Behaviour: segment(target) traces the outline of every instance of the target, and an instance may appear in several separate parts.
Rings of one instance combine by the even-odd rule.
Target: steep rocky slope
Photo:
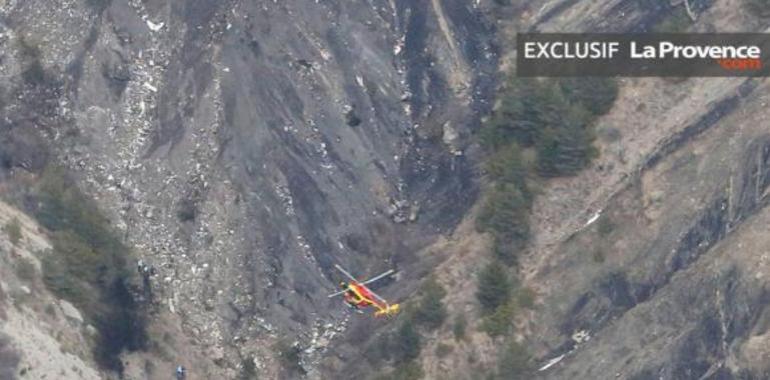
[[[337,280],[330,265],[340,263],[363,275],[385,267],[415,266],[413,252],[456,224],[476,197],[471,165],[465,153],[469,132],[489,106],[497,64],[491,23],[482,16],[479,4],[460,2],[366,1],[281,2],[271,1],[88,1],[2,1],[3,75],[5,87],[4,174],[10,178],[23,170],[38,171],[50,162],[61,162],[78,177],[82,190],[97,199],[137,256],[154,267],[154,319],[175,319],[207,359],[197,363],[192,356],[174,358],[192,368],[221,368],[223,377],[233,377],[243,362],[254,360],[266,376],[277,376],[273,344],[282,338],[303,348],[303,364],[310,370],[319,350],[346,328],[345,313],[324,297]],[[407,290],[416,272],[409,270],[400,278]]]
[[[551,180],[537,199],[533,215],[534,235],[520,266],[521,282],[537,292],[536,308],[520,312],[515,323],[517,338],[533,351],[536,371],[527,377],[555,379],[699,379],[766,378],[768,374],[766,343],[766,270],[761,233],[765,211],[767,163],[767,89],[765,80],[721,79],[668,80],[648,78],[620,80],[620,94],[612,110],[597,122],[601,154],[593,166],[576,177]],[[557,13],[533,12],[532,27],[542,30],[639,30],[665,15],[665,7],[640,14],[632,2],[581,3],[565,2]],[[481,332],[457,343],[452,338],[450,325],[430,336],[422,361],[429,378],[457,374],[462,378],[477,377],[498,365],[497,347],[505,341],[491,340]],[[767,23],[747,12],[740,2],[698,3],[698,19],[689,29],[696,31],[766,31]],[[450,292],[448,303],[457,312],[479,312],[468,289],[473,283],[463,269],[479,265],[459,265],[452,260],[438,270]],[[450,354],[436,355],[438,345],[447,344],[454,348]],[[485,255],[471,255],[478,260],[485,260]],[[461,249],[455,255],[472,254]]]
[[[7,226],[13,224],[18,226],[18,236],[12,239],[6,227],[0,239],[0,315],[0,375],[3,379],[24,378],[43,378],[56,374],[64,378],[99,379],[99,374],[90,358],[89,343],[92,339],[93,326],[86,325],[81,314],[71,303],[58,299],[47,291],[42,281],[40,256],[50,251],[51,246],[46,235],[42,233],[39,226],[26,214],[0,201],[0,225]]]
[[[765,251],[755,248],[764,239],[752,232],[764,214],[767,167],[767,131],[762,120],[768,118],[762,104],[764,95],[736,100],[739,113],[727,112],[708,129],[687,138],[667,140],[678,145],[662,155],[656,150],[601,209],[603,223],[611,224],[611,231],[602,232],[594,225],[586,227],[552,249],[554,254],[530,281],[543,292],[543,319],[531,326],[539,337],[562,336],[542,343],[551,357],[567,356],[546,376],[556,378],[590,378],[609,371],[625,378],[761,378],[766,376],[766,359],[753,348],[764,333],[762,318],[767,303],[766,286],[761,279],[767,268],[760,264]],[[580,357],[584,355],[604,358],[600,365]],[[766,91],[760,84],[752,93],[761,94]],[[700,118],[691,127],[707,122]],[[559,272],[558,284],[553,276]]]

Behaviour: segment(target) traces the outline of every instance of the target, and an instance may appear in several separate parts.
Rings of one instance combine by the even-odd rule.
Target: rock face
[[[76,323],[83,323],[83,318],[78,309],[74,307],[71,303],[63,300],[59,300],[59,305],[65,317]]]
[[[766,217],[768,147],[766,97],[768,89],[764,82],[734,78],[690,79],[676,84],[663,80],[621,80],[621,94],[612,111],[599,121],[602,156],[591,170],[552,186],[540,196],[535,217],[538,226],[532,250],[523,261],[525,282],[540,292],[541,306],[521,327],[529,331],[525,339],[538,354],[539,377],[550,379],[620,378],[625,379],[747,379],[768,377],[767,351],[757,347],[766,343],[767,290],[764,239],[757,232]],[[739,9],[704,1],[693,30],[753,30],[765,28]],[[642,18],[625,7],[632,31],[656,17],[654,9]],[[544,24],[543,28],[575,15],[569,12],[585,12],[584,7],[572,6]],[[631,3],[621,2],[602,18],[606,20],[622,5]],[[600,27],[588,19],[589,28]],[[608,131],[621,132],[614,139]]]
[[[730,116],[700,137],[679,146],[669,155],[641,171],[637,181],[614,196],[604,211],[605,217],[616,222],[615,228],[598,243],[595,230],[589,229],[580,232],[562,248],[575,272],[557,267],[548,270],[562,273],[562,283],[581,290],[569,293],[574,301],[559,311],[548,308],[563,340],[550,342],[556,349],[550,353],[551,357],[567,354],[560,364],[546,372],[548,378],[588,378],[600,376],[598,371],[615,374],[621,378],[762,378],[767,376],[766,351],[756,349],[758,341],[766,342],[764,317],[768,300],[764,278],[767,273],[764,249],[757,248],[766,240],[757,233],[767,215],[765,198],[769,145],[765,130],[735,116]],[[599,265],[580,251],[603,251],[607,258]],[[600,366],[589,365],[590,357],[602,357],[607,361]],[[591,337],[579,343],[574,337],[577,332]],[[754,111],[757,106],[748,101],[741,106]],[[729,135],[729,144],[724,143],[724,132]],[[721,128],[736,128],[730,133]]]
[[[89,337],[83,325],[81,313],[70,303],[58,300],[46,289],[41,280],[40,261],[42,253],[49,254],[50,243],[37,224],[20,210],[0,201],[0,225],[5,226],[12,220],[20,225],[20,239],[13,245],[4,231],[0,236],[0,379],[47,378],[54,375],[64,379],[101,379],[100,374],[90,356]]]

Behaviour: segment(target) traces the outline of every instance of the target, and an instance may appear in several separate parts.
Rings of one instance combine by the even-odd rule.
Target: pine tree
[[[417,323],[429,330],[433,330],[439,328],[443,323],[447,316],[447,311],[442,299],[446,296],[446,291],[438,284],[434,278],[429,278],[423,289],[423,295],[420,299],[419,307],[415,311],[414,318]]]
[[[512,287],[511,283],[506,272],[505,266],[495,262],[491,262],[480,272],[478,287],[476,295],[483,309],[487,313],[491,313],[501,305],[505,303],[510,299]]]
[[[418,357],[421,349],[421,338],[418,332],[417,332],[411,319],[407,318],[400,326],[395,335],[395,349],[397,362],[402,363],[410,361]]]
[[[499,360],[498,374],[498,378],[502,380],[521,380],[530,379],[532,375],[532,365],[530,355],[522,345],[514,341],[509,341],[504,347]]]

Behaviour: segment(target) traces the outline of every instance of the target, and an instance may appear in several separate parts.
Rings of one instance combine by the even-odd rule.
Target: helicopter
[[[375,309],[374,315],[375,317],[395,315],[400,309],[399,304],[391,304],[382,297],[378,295],[366,286],[377,281],[390,276],[396,272],[392,269],[365,281],[359,281],[346,270],[338,265],[334,267],[351,281],[348,282],[343,281],[339,284],[342,290],[327,296],[331,298],[342,295],[347,305],[363,315],[363,309],[370,307]]]

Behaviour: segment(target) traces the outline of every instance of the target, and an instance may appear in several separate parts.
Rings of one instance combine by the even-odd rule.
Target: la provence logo
[[[770,35],[764,34],[548,34],[531,33],[519,35],[517,39],[517,75],[522,76],[729,76],[766,76],[768,72],[768,58],[770,50]]]

